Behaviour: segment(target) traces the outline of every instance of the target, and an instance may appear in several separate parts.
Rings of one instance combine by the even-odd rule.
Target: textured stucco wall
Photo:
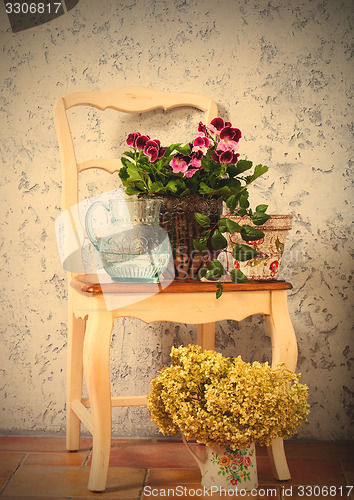
[[[352,414],[352,301],[350,243],[351,220],[350,195],[351,111],[349,106],[353,81],[351,0],[264,1],[260,0],[137,0],[107,1],[80,0],[78,6],[63,16],[39,27],[12,34],[1,4],[1,92],[0,96],[1,138],[0,217],[1,277],[0,428],[4,432],[64,432],[67,279],[58,259],[53,222],[60,212],[61,172],[52,108],[60,96],[77,90],[104,90],[131,83],[169,91],[189,90],[209,95],[218,103],[221,115],[243,131],[241,153],[270,167],[269,173],[252,190],[254,204],[267,202],[272,213],[293,213],[295,226],[289,235],[284,278],[292,281],[294,287],[289,296],[289,307],[298,339],[299,353],[298,370],[310,388],[311,412],[308,423],[301,428],[298,439],[349,439]],[[149,390],[149,382],[163,363],[168,363],[171,344],[196,340],[196,327],[182,324],[144,324],[135,320],[118,320],[113,333],[111,367],[114,393],[143,393]],[[263,319],[254,317],[240,323],[222,321],[217,328],[216,348],[226,355],[240,354],[247,360],[270,358],[270,340]],[[114,120],[105,127],[91,114],[86,133],[77,132],[77,142],[83,153],[95,151],[94,135],[115,154],[123,150],[123,135],[136,127],[133,118],[126,120],[124,133],[117,131]],[[157,436],[157,428],[150,423],[147,409],[114,409],[114,435]],[[144,132],[151,133],[154,121],[161,119],[150,112]],[[178,139],[186,140],[182,126],[177,127]]]

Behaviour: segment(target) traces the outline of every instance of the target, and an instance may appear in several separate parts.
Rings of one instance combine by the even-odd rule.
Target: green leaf
[[[162,183],[161,181],[156,181],[158,182],[152,182],[150,187],[149,185],[149,190],[151,194],[159,193],[160,192],[164,190],[165,188]]]
[[[194,239],[193,240],[193,245],[194,249],[200,252],[202,252],[208,250],[206,243],[206,242],[202,240],[202,239],[198,241]]]
[[[237,197],[235,195],[231,195],[231,196],[227,198],[226,203],[227,207],[232,211],[236,208],[237,202]]]
[[[265,223],[270,217],[270,216],[262,212],[256,211],[256,212],[252,214],[252,220],[255,225],[261,225]]]
[[[199,191],[200,194],[207,194],[211,195],[215,193],[215,189],[214,189],[207,185],[203,182],[200,182]]]
[[[127,167],[127,172],[130,181],[139,181],[143,178],[141,174],[135,165],[131,164]]]
[[[122,157],[126,156],[130,158],[135,160],[135,152],[131,151],[127,151],[123,153],[124,156]]]
[[[186,189],[180,193],[179,192],[178,197],[183,197],[188,195],[191,194],[191,189],[188,188]]]
[[[230,274],[231,280],[235,283],[245,283],[249,281],[247,277],[238,269],[233,269]]]
[[[237,166],[232,164],[227,166],[227,174],[228,174],[230,178],[232,178],[236,176],[238,172],[237,171]]]
[[[189,154],[191,150],[190,149],[189,144],[184,145],[182,146],[181,144],[177,144],[176,146],[175,144],[175,149],[180,153],[185,154],[183,155],[187,155]]]
[[[166,189],[170,190],[173,194],[177,192],[178,191],[178,187],[177,180],[173,179],[172,179],[170,180],[169,180],[166,186]]]
[[[259,204],[256,208],[256,212],[266,212],[266,211],[268,207],[268,205],[262,204],[260,206]]]
[[[268,167],[260,164],[258,166],[257,164],[254,170],[254,173],[246,178],[248,184],[255,181],[256,179],[268,171]]]
[[[241,226],[233,220],[227,218],[225,219],[228,232],[232,234],[241,230],[242,226]]]
[[[122,164],[126,167],[132,166],[135,167],[135,164],[126,158],[122,157],[121,160]]]
[[[268,171],[268,167],[260,164],[258,165],[256,165],[253,176],[253,180],[257,179],[259,177]]]
[[[222,295],[222,289],[218,288],[216,291],[216,299],[219,299]]]
[[[198,224],[202,226],[203,227],[209,227],[209,226],[211,222],[209,217],[203,214],[195,212],[194,215]]]
[[[176,143],[167,147],[165,153],[165,157],[169,156],[173,151],[178,150],[177,148],[181,146],[181,143]]]
[[[125,191],[126,194],[129,195],[135,195],[141,193],[141,190],[137,188],[132,186],[128,186]]]
[[[206,267],[204,267],[200,269],[198,273],[198,275],[199,279],[200,279],[206,276],[206,275],[208,271]]]
[[[242,195],[241,195],[239,200],[239,204],[241,208],[248,208],[249,206],[249,202],[246,196]]]
[[[216,250],[222,249],[227,247],[227,241],[225,237],[223,236],[218,228],[216,228],[213,233],[211,237],[211,243],[212,247]]]
[[[227,219],[225,218],[221,218],[218,222],[218,226],[221,233],[226,232],[228,231],[227,227],[226,222]]]
[[[214,270],[208,270],[204,277],[205,277],[205,279],[212,281],[217,281],[219,280],[221,276],[220,272],[216,269],[212,269]]]
[[[217,281],[220,279],[222,275],[226,274],[225,270],[223,266],[217,259],[213,259],[212,261],[208,263],[207,268],[207,273],[205,274],[205,278],[212,281]]]
[[[264,233],[261,231],[248,225],[243,225],[241,231],[241,236],[244,241],[256,241],[264,237]]]
[[[257,255],[260,253],[256,250],[246,245],[242,244],[239,244],[234,247],[233,251],[233,255],[236,260],[243,262],[252,259]]]
[[[238,210],[237,215],[241,217],[242,217],[247,214],[247,210],[244,208],[240,208],[242,209]]]
[[[214,259],[210,261],[208,265],[208,269],[218,269],[223,274],[225,274],[225,270],[222,264],[219,260],[215,259]]]
[[[236,165],[236,173],[234,173],[234,176],[239,174],[243,172],[252,168],[253,163],[252,161],[244,160],[239,160]]]
[[[124,167],[121,167],[118,173],[118,176],[121,178],[119,179],[126,180],[128,178],[127,169],[127,168],[123,166]]]

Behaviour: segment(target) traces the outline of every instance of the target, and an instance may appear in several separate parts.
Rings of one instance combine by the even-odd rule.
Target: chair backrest
[[[67,114],[67,110],[76,106],[89,106],[103,110],[109,108],[126,113],[142,113],[157,109],[167,110],[177,107],[192,107],[205,112],[204,123],[208,124],[211,120],[217,116],[217,107],[214,101],[202,95],[189,92],[181,92],[169,93],[141,87],[125,86],[112,90],[101,92],[76,92],[62,97],[56,104],[54,112],[63,170],[62,181],[62,209],[66,210],[78,203],[79,199],[79,173],[85,170],[95,168],[102,169],[110,173],[118,171],[122,165],[120,159],[109,159],[99,158],[86,160],[82,162],[77,162],[72,135]]]

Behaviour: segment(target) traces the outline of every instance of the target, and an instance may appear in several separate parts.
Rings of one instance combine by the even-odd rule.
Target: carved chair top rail
[[[103,293],[145,293],[152,290],[157,287],[155,283],[127,283],[119,282],[101,283],[96,275],[78,275],[73,277],[70,284],[72,288],[81,293],[87,295],[97,295]],[[272,281],[249,281],[248,283],[238,284],[228,282],[223,284],[223,293],[231,292],[287,290],[292,289],[292,285],[288,282],[277,280]],[[212,292],[216,291],[216,282],[202,282],[198,280],[175,280],[164,288],[161,284],[158,284],[160,293],[189,293]]]
[[[176,107],[188,106],[197,107],[202,111],[209,112],[215,118],[217,111],[216,104],[209,98],[193,92],[166,92],[144,87],[134,86],[123,86],[106,91],[89,91],[77,92],[63,96],[63,100],[67,109],[77,106],[87,105],[103,110],[110,108],[127,113],[139,113],[159,109],[167,110]]]
[[[63,169],[62,207],[63,211],[79,202],[78,173],[91,168],[103,169],[111,173],[118,171],[121,165],[120,159],[107,159],[103,158],[91,159],[78,163],[77,160],[68,117],[67,110],[76,106],[90,106],[102,110],[109,108],[126,113],[142,113],[159,109],[167,110],[177,107],[191,107],[204,112],[204,123],[208,123],[218,115],[216,103],[211,99],[203,95],[192,92],[168,92],[137,86],[125,86],[105,91],[93,91],[75,92],[64,96],[57,101],[54,112],[59,146]]]

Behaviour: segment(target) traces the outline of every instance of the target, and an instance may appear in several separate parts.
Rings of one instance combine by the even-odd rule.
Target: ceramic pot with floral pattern
[[[230,269],[234,267],[241,270],[244,275],[250,280],[276,280],[279,274],[280,266],[284,251],[284,247],[287,233],[292,227],[292,215],[271,215],[270,219],[263,225],[259,226],[255,226],[249,217],[229,216],[230,219],[241,225],[247,224],[260,230],[265,234],[264,238],[256,241],[246,242],[242,239],[240,233],[234,233],[230,235],[229,245],[227,249],[231,251],[230,256],[235,245],[240,244],[245,244],[254,248],[258,253],[254,258],[244,262],[236,261],[232,257],[232,262],[229,262]]]
[[[204,462],[195,454],[184,438],[183,440],[189,451],[197,463],[201,471],[202,476],[201,485],[215,492],[223,490],[243,490],[250,491],[258,487],[258,482],[255,447],[254,443],[250,444],[246,447],[233,450],[228,446],[225,447],[216,445],[206,447],[206,456]]]

